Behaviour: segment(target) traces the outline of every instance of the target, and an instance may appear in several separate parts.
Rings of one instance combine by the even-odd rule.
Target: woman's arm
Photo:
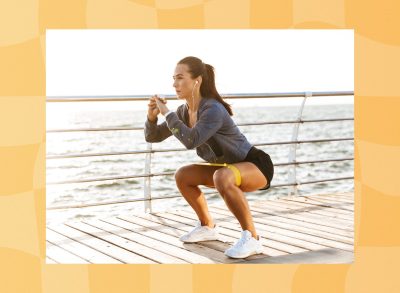
[[[172,135],[172,134],[167,125],[166,121],[159,125],[157,125],[157,120],[159,119],[155,118],[157,119],[153,122],[148,119],[146,120],[145,125],[144,133],[146,142],[160,142]]]
[[[218,103],[213,103],[207,106],[199,115],[197,122],[193,128],[187,127],[176,113],[169,114],[166,118],[167,125],[170,131],[177,139],[181,141],[184,146],[188,149],[192,149],[197,147],[204,143],[222,127],[224,114],[225,114],[221,108]]]

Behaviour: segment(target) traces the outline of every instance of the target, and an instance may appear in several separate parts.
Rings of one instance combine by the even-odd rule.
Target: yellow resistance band
[[[215,166],[221,166],[226,167],[233,171],[235,178],[235,184],[238,186],[242,185],[241,184],[241,177],[240,170],[235,166],[230,164],[224,163],[195,163],[198,165]]]

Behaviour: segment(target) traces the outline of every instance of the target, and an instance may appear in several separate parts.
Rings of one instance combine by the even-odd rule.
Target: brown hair
[[[197,76],[202,76],[202,81],[200,89],[201,96],[207,98],[211,98],[215,99],[221,103],[232,117],[233,113],[230,104],[226,103],[217,91],[215,84],[215,80],[214,67],[208,64],[203,63],[201,59],[192,56],[188,56],[179,61],[177,64],[184,64],[188,65],[190,74],[193,79],[199,77]]]

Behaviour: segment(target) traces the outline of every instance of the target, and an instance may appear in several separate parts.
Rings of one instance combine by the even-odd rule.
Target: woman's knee
[[[180,167],[176,170],[174,175],[177,185],[192,185],[194,184],[193,180],[194,170],[194,166],[192,165],[188,165]]]
[[[235,184],[232,172],[230,169],[226,168],[223,168],[216,170],[213,176],[214,185],[218,191],[222,192],[227,190],[231,188]]]
[[[183,166],[181,167],[176,170],[174,174],[175,180],[177,184],[185,181],[185,177],[186,177],[185,173],[187,173],[187,166]]]

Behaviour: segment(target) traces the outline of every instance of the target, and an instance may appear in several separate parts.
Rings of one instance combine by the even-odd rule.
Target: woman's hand
[[[167,101],[166,100],[161,98],[156,95],[153,97],[155,97],[155,101],[158,108],[160,114],[165,115],[169,110],[167,106],[166,105]]]
[[[160,112],[160,111],[157,105],[156,100],[156,94],[149,99],[148,109],[148,113],[147,115],[149,120],[154,122],[157,118],[157,117]]]

